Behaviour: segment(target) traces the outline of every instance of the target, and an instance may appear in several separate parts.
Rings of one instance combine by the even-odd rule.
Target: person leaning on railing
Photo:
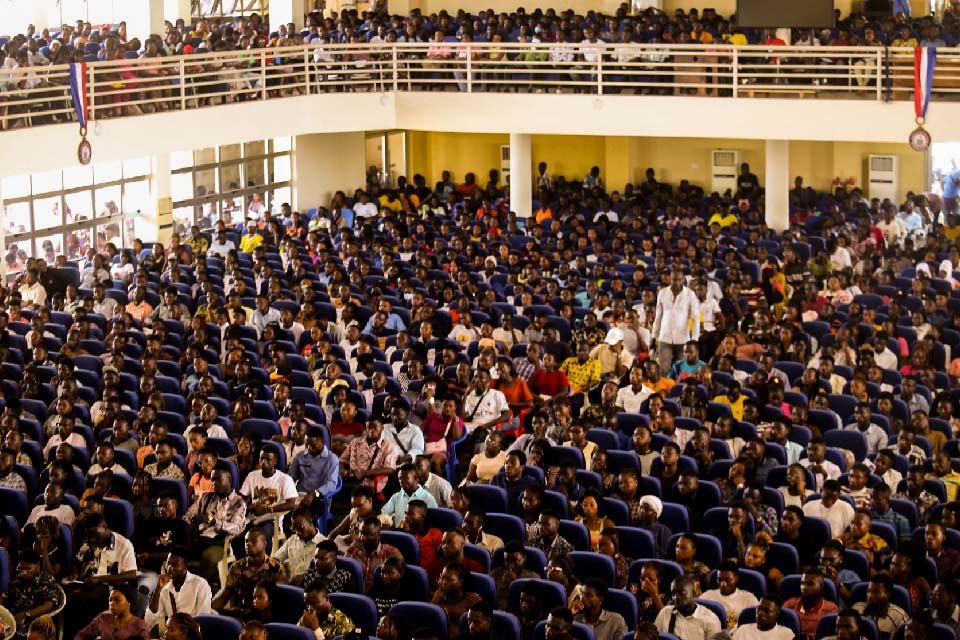
[[[444,81],[449,79],[449,72],[444,70],[447,68],[446,61],[453,57],[453,51],[449,43],[445,42],[445,34],[441,29],[435,32],[432,42],[427,50],[426,57],[428,63],[424,64],[425,68],[438,70],[427,73],[426,79],[429,81]],[[424,88],[429,91],[433,89],[429,82]],[[438,90],[444,90],[441,84]]]

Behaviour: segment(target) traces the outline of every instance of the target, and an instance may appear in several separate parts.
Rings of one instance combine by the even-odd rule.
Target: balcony
[[[768,47],[760,46],[525,44],[441,42],[436,43],[315,46],[192,54],[178,57],[91,62],[86,67],[90,136],[95,152],[117,158],[220,143],[227,138],[388,129],[680,137],[904,142],[913,125],[913,49],[905,48]],[[7,141],[0,159],[22,172],[73,163],[76,123],[68,88],[68,66],[1,70],[0,121]],[[960,139],[960,112],[955,101],[960,92],[960,49],[940,49],[928,126],[935,140]],[[47,155],[22,153],[22,144],[50,150]]]

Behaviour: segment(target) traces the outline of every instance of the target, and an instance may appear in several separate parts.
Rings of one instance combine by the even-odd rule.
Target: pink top
[[[135,637],[149,638],[149,630],[144,620],[134,616],[121,628],[115,630],[114,621],[114,614],[107,612],[100,614],[88,625],[76,635],[76,640],[94,640],[98,638],[102,640],[125,640]]]

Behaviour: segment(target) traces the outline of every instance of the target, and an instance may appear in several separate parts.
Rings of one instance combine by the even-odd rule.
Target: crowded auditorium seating
[[[512,213],[497,169],[482,186],[475,176],[400,179],[396,188],[362,185],[363,201],[338,192],[334,208],[273,212],[251,205],[242,224],[177,229],[170,242],[116,249],[57,267],[32,258],[0,300],[4,448],[0,458],[0,622],[28,637],[311,638],[578,640],[753,638],[956,638],[960,627],[960,395],[957,199],[913,192],[901,203],[866,198],[858,188],[822,194],[796,183],[787,230],[767,227],[760,181],[743,164],[734,192],[712,194],[693,184],[660,182],[651,168],[642,182],[612,189],[597,168],[585,176],[553,176],[542,166],[530,219]],[[172,26],[164,42],[145,41],[145,58],[264,45],[386,41],[410,25],[418,42],[492,30],[522,43],[533,26],[545,42],[562,24],[555,14],[357,20],[354,15],[271,32],[261,20]],[[138,58],[142,43],[119,28],[94,31],[82,23],[77,29],[12,37],[5,53],[29,64]],[[955,44],[958,24],[949,11],[941,22],[847,19],[829,34],[797,34],[839,45]],[[643,42],[779,44],[705,11],[671,16],[647,13],[632,24]],[[591,14],[582,19],[605,41],[616,42],[628,19]],[[101,264],[134,264],[133,283],[113,279]]]
[[[847,15],[830,30],[795,29],[785,42],[777,31],[739,27],[735,16],[721,16],[713,8],[678,10],[671,15],[651,9],[629,16],[625,7],[611,16],[592,11],[576,16],[573,11],[449,12],[392,16],[344,10],[330,17],[312,13],[301,29],[292,23],[271,26],[260,16],[167,22],[161,34],[128,34],[126,23],[94,25],[84,21],[39,29],[30,24],[24,32],[0,37],[4,63],[0,79],[6,92],[0,122],[5,129],[75,120],[70,100],[67,64],[89,63],[91,117],[109,118],[318,92],[406,90],[480,92],[546,92],[732,96],[813,97],[856,93],[875,86],[878,98],[909,99],[913,88],[913,46],[941,47],[945,51],[932,87],[947,94],[957,92],[955,69],[960,63],[948,49],[956,46],[960,32],[954,11],[945,11],[938,17]],[[852,50],[859,47],[886,52],[883,65]],[[769,47],[789,46],[797,57],[771,57]],[[266,51],[253,62],[246,56],[228,57],[229,52]],[[820,56],[813,47],[834,47]]]

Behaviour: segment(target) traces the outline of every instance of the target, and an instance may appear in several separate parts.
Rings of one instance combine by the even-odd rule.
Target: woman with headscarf
[[[667,558],[667,546],[673,533],[667,526],[662,524],[658,520],[663,511],[663,504],[660,498],[650,495],[640,497],[639,504],[639,528],[649,531],[653,536],[658,560]]]

